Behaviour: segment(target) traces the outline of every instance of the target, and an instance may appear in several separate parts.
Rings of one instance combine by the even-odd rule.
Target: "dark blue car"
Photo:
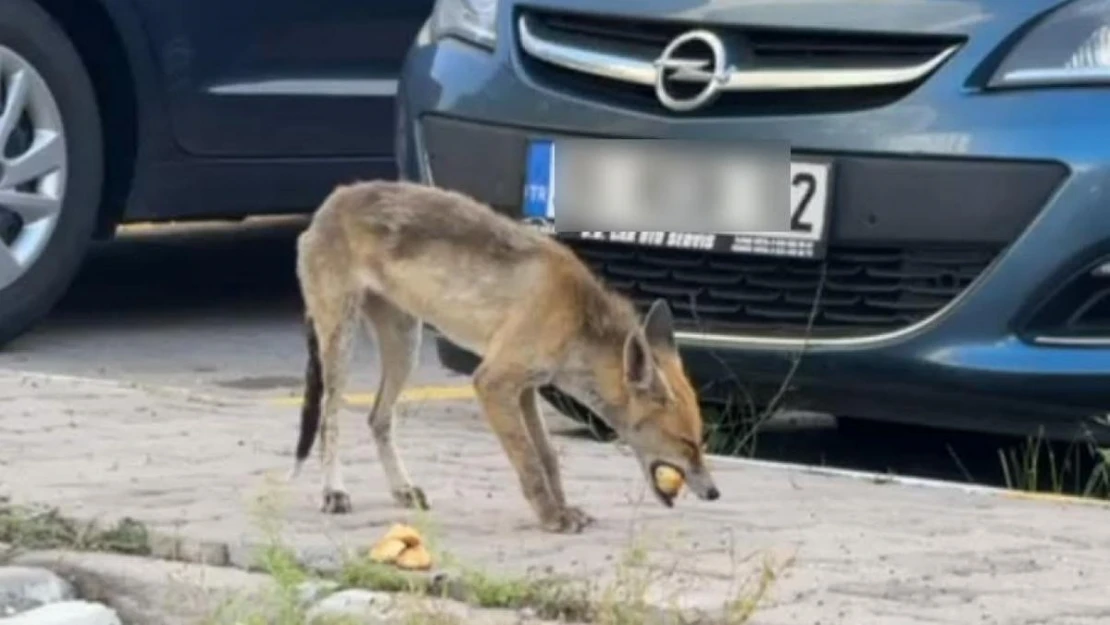
[[[359,178],[394,177],[394,98],[403,55],[430,11],[433,0],[0,0],[0,331],[0,345],[41,319],[65,290],[93,237],[109,237],[120,222],[312,211],[335,184]]]
[[[665,296],[680,319],[687,365],[710,397],[744,388],[758,404],[767,402],[789,377],[785,405],[840,415],[1001,432],[1110,439],[1110,9],[1105,0],[443,0],[420,32],[406,59],[399,95],[398,159],[402,176],[467,193],[518,219],[549,219],[560,211],[557,171],[576,166],[628,194],[649,178],[644,160],[664,144],[642,140],[622,169],[602,157],[608,139],[670,139],[690,145],[789,145],[789,175],[777,179],[790,196],[789,232],[703,236],[688,233],[592,232],[558,234],[613,286],[644,304]],[[460,372],[473,368],[474,356],[441,341],[441,360]],[[704,190],[746,172],[735,169],[699,178]],[[585,140],[593,141],[595,161],[575,161]],[[689,210],[680,200],[659,210]]]

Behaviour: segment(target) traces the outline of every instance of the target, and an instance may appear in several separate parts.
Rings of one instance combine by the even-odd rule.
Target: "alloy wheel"
[[[0,190],[0,290],[10,286],[33,265],[46,247],[55,229],[63,204],[67,174],[67,154],[63,125],[57,102],[41,75],[27,60],[9,48],[0,46]]]

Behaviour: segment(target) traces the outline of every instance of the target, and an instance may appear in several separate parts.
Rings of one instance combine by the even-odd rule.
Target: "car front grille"
[[[955,41],[949,37],[846,33],[802,30],[728,26],[713,28],[723,33],[741,35],[753,61],[758,65],[797,66],[825,65],[831,68],[845,66],[897,66],[923,62],[933,57]],[[552,31],[601,40],[647,45],[661,49],[677,36],[690,29],[690,24],[609,17],[531,9],[527,13]]]
[[[824,261],[664,249],[564,238],[565,242],[611,287],[632,298],[643,311],[655,298],[665,298],[671,306],[678,324],[686,331],[733,333],[784,338],[823,338],[856,337],[901,329],[931,316],[952,301],[984,271],[1001,249],[982,245],[911,247],[865,247],[831,246]]]
[[[595,15],[529,8],[518,14],[550,43],[593,51],[614,48],[647,59],[655,59],[674,38],[694,28],[706,28],[720,35],[741,56],[743,69],[778,69],[862,70],[910,68],[947,54],[962,42],[962,37],[915,34],[853,33],[743,26],[730,26]],[[715,102],[692,115],[778,115],[837,112],[867,109],[885,105],[905,96],[920,84],[924,75],[911,80],[848,88],[811,87],[798,89],[726,92]],[[667,113],[657,100],[652,86],[598,76],[539,58],[521,49],[522,64],[532,79],[546,88],[646,112]]]

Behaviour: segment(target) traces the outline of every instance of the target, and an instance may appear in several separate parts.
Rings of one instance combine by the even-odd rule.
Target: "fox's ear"
[[[646,338],[650,344],[671,349],[676,348],[673,315],[665,299],[660,298],[654,301],[644,318],[643,327]]]
[[[631,331],[625,341],[623,355],[624,378],[627,383],[634,388],[641,390],[648,390],[652,385],[654,373],[654,362],[646,338],[641,331]]]

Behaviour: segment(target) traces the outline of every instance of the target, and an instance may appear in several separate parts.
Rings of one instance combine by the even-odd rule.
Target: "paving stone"
[[[270,536],[262,530],[255,503],[260,494],[273,498],[283,540],[305,556],[335,567],[343,550],[366,550],[395,522],[432,522],[438,546],[469,567],[503,575],[588,575],[602,591],[621,577],[620,559],[634,549],[645,551],[658,569],[669,572],[648,594],[660,605],[673,599],[692,609],[717,610],[738,595],[737,584],[760,573],[763,554],[796,559],[776,581],[753,621],[754,625],[887,623],[1103,624],[1110,620],[1104,589],[1110,586],[1110,560],[1096,556],[1110,549],[1108,506],[1032,500],[968,490],[891,484],[749,462],[710,460],[723,498],[711,503],[683,497],[666,510],[651,499],[634,459],[616,446],[558,437],[567,497],[599,520],[579,536],[542,533],[520,491],[517,478],[472,401],[399,405],[395,441],[414,479],[427,492],[433,510],[424,515],[401,509],[393,502],[362,410],[344,410],[339,417],[341,455],[354,508],[349,516],[320,514],[321,472],[317,462],[309,463],[298,480],[287,484],[299,414],[296,406],[275,406],[252,400],[191,400],[188,395],[71,378],[55,379],[0,372],[0,397],[12,397],[14,409],[0,412],[0,489],[16,503],[49,503],[67,514],[109,522],[127,516],[149,523],[157,532],[192,542],[172,551],[185,558],[225,554],[231,563],[245,566]]]

